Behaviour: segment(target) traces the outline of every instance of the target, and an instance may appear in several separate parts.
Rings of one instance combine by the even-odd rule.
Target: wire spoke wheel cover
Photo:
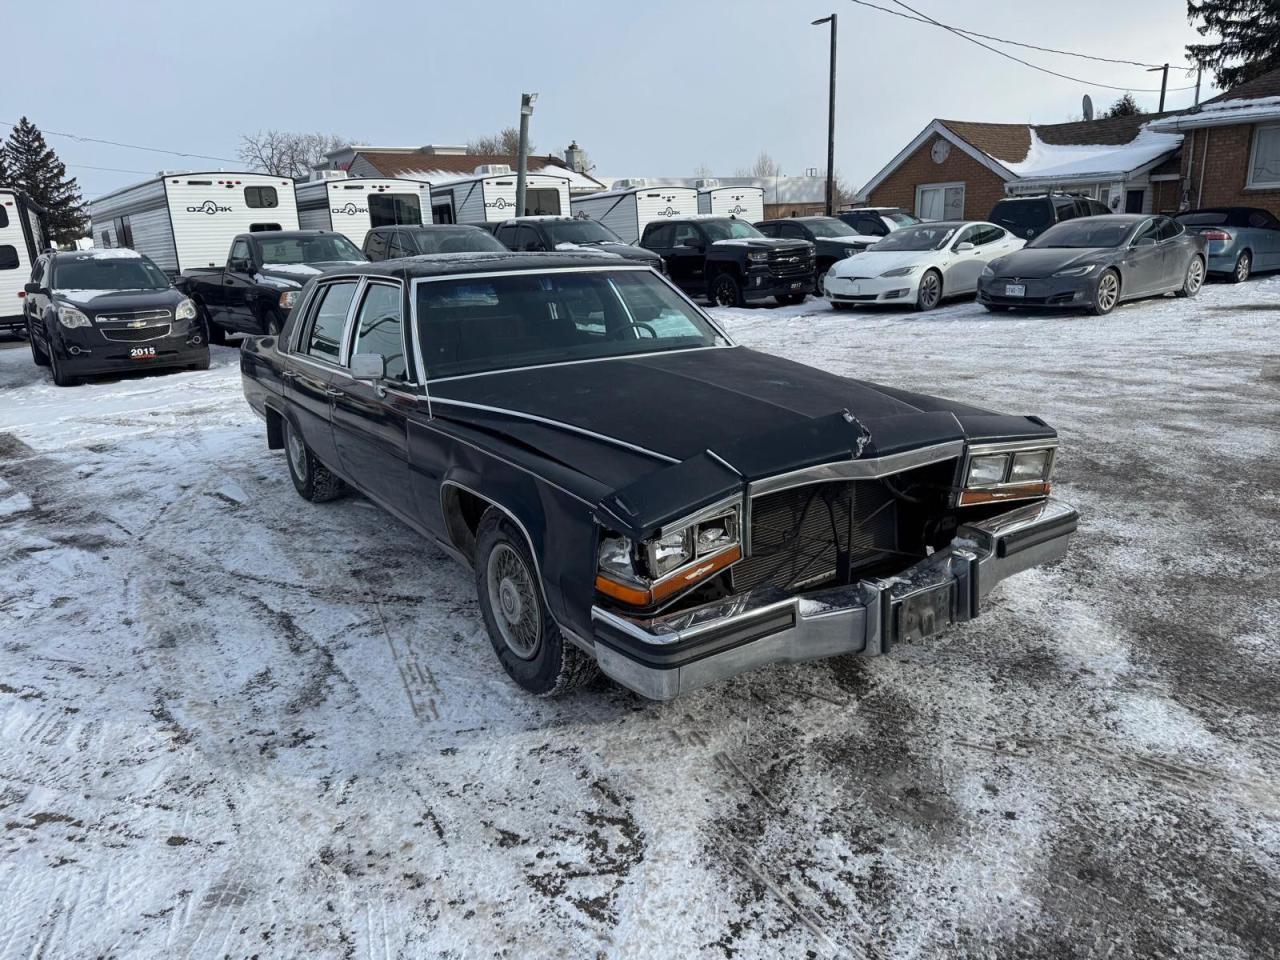
[[[287,454],[295,473],[301,480],[305,481],[307,477],[307,457],[305,445],[292,426],[286,426]]]
[[[498,543],[490,553],[487,562],[486,579],[490,603],[498,629],[507,648],[520,659],[531,660],[536,656],[540,646],[542,617],[533,579],[522,557],[512,546],[506,543]]]
[[[1109,311],[1114,307],[1118,299],[1119,287],[1118,280],[1114,273],[1107,272],[1100,279],[1096,297],[1098,307],[1104,312]]]

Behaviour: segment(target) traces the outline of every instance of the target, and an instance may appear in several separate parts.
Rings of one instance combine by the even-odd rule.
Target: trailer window
[[[118,246],[133,248],[133,240],[131,228],[131,222],[129,216],[123,216],[114,220],[117,243]]]
[[[20,264],[16,247],[12,245],[0,245],[0,270],[8,270],[17,269]]]
[[[420,225],[422,221],[420,200],[416,195],[400,193],[371,194],[367,197],[371,227],[394,226],[407,224]]]
[[[526,189],[526,196],[525,215],[537,216],[546,215],[561,215],[560,190],[553,188]]]
[[[9,223],[9,218],[7,212],[4,207],[0,204],[0,228],[8,227]]]
[[[273,208],[279,205],[277,190],[270,186],[251,186],[245,188],[244,192],[246,205],[250,208]]]

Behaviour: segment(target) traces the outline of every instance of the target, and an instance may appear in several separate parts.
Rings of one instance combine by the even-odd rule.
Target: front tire
[[[345,492],[346,486],[342,480],[324,466],[312,453],[287,418],[284,422],[285,436],[285,452],[291,478],[299,495],[310,502],[326,502],[337,498]]]
[[[937,307],[941,300],[943,291],[942,278],[939,272],[933,269],[929,269],[925,272],[920,281],[916,301],[916,308],[921,311],[929,311]]]
[[[1119,302],[1121,287],[1119,274],[1114,270],[1108,269],[1100,276],[1091,310],[1095,316],[1102,316],[1110,313]]]
[[[730,272],[725,271],[716,275],[713,279],[709,289],[709,299],[713,305],[723,307],[741,307],[745,305],[741,284],[736,276]]]
[[[537,696],[555,696],[574,690],[598,675],[597,661],[567,640],[547,610],[537,570],[526,541],[499,509],[490,507],[482,517],[476,534],[475,571],[479,604],[494,651],[509,676],[523,689]]]
[[[1205,263],[1199,256],[1193,256],[1187,268],[1183,286],[1175,292],[1177,297],[1193,297],[1198,294],[1203,285],[1205,277]]]
[[[60,387],[76,386],[80,381],[79,377],[72,376],[66,369],[64,365],[65,361],[60,359],[56,347],[52,347],[49,351],[50,365],[54,383]]]
[[[265,335],[278,337],[282,330],[284,324],[284,320],[277,311],[269,309],[263,317],[262,326]]]
[[[1252,265],[1252,257],[1250,251],[1246,250],[1241,252],[1238,258],[1230,276],[1231,282],[1236,283],[1241,283],[1247,281],[1251,275]]]

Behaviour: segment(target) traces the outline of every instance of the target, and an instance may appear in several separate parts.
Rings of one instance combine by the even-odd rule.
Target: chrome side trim
[[[547,425],[596,439],[672,464],[681,463],[678,459],[628,442],[567,423],[517,410],[458,400],[437,396],[434,401],[436,404],[458,406],[488,412],[504,414]]]
[[[748,497],[754,497],[809,484],[845,480],[880,478],[918,467],[959,457],[964,453],[965,445],[964,440],[955,440],[883,457],[865,460],[852,460],[821,464],[753,482],[748,487]]]
[[[969,447],[969,454],[974,455],[982,455],[1006,452],[1017,452],[1059,447],[1059,442],[1057,438],[1046,438],[1048,439],[1034,440],[1012,441],[997,443],[986,443],[974,444]]]

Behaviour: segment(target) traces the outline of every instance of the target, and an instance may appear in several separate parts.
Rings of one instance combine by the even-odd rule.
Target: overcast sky
[[[1121,92],[1038,74],[946,32],[837,0],[649,0],[645,3],[581,2],[361,3],[308,0],[304,3],[118,4],[72,1],[52,7],[31,3],[7,5],[4,32],[33,55],[9,59],[0,91],[0,122],[24,115],[46,130],[235,159],[239,134],[268,128],[332,132],[377,145],[457,144],[517,122],[520,91],[539,91],[531,137],[540,153],[559,152],[575,137],[605,176],[691,176],[701,163],[726,176],[767,148],[788,175],[825,165],[828,33],[809,21],[834,11],[839,14],[836,169],[856,188],[868,179],[933,117],[982,121],[1058,122],[1079,116],[1084,92],[1102,109]],[[911,7],[955,25],[1030,43],[1146,62],[1183,64],[1183,47],[1197,37],[1185,19],[1186,0],[976,0],[970,3],[911,0]],[[165,169],[217,169],[218,163],[50,137],[89,198]],[[1010,50],[1030,61],[1097,83],[1132,88],[1144,107],[1155,108],[1158,74],[1025,50]],[[1191,105],[1192,92],[1169,93],[1168,108]],[[1171,71],[1171,88],[1193,83],[1180,71]]]

